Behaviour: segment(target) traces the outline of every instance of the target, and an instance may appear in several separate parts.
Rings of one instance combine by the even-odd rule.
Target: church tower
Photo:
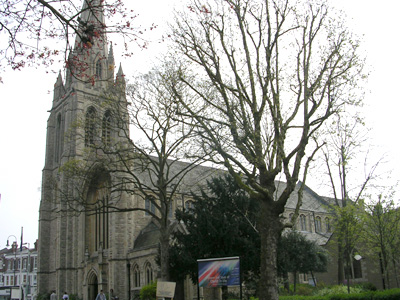
[[[104,15],[100,0],[89,1],[85,1],[80,18],[80,29],[66,66],[65,81],[60,71],[54,86],[53,100],[47,124],[47,135],[45,164],[42,174],[42,196],[39,213],[39,241],[38,284],[39,294],[45,294],[55,289],[59,298],[64,292],[75,294],[80,298],[94,300],[99,289],[103,289],[106,293],[112,290],[122,298],[128,299],[127,265],[126,260],[128,244],[133,244],[133,235],[127,231],[132,227],[133,218],[131,214],[108,214],[105,203],[115,201],[116,205],[122,205],[130,199],[123,193],[113,195],[109,188],[115,178],[101,162],[101,152],[96,145],[112,147],[112,143],[121,143],[128,130],[128,123],[122,109],[119,116],[109,109],[107,103],[115,102],[121,107],[126,107],[124,75],[121,66],[115,75],[115,64],[112,46],[108,46],[105,30]],[[70,180],[67,173],[73,171],[76,161],[86,161],[90,172],[81,182]],[[80,201],[87,204],[83,210]],[[76,190],[79,183],[82,190]],[[113,97],[105,96],[112,93]]]

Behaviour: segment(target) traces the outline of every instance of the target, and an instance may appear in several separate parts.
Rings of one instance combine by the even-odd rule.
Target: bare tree
[[[186,12],[178,13],[171,32],[175,45],[174,50],[182,63],[180,80],[192,93],[192,98],[182,97],[179,90],[175,90],[180,115],[193,118],[197,127],[202,154],[212,163],[225,167],[235,179],[239,186],[260,202],[260,207],[258,224],[261,237],[261,264],[260,299],[278,299],[277,269],[276,264],[278,239],[284,227],[281,217],[288,199],[301,175],[307,172],[308,159],[319,146],[314,140],[323,123],[345,103],[354,104],[356,94],[352,97],[362,77],[363,62],[357,54],[358,43],[339,20],[335,20],[329,13],[329,9],[325,1],[294,1],[217,0],[213,1],[191,1]],[[276,190],[275,181],[281,174],[286,180],[286,185],[281,194],[275,196]]]

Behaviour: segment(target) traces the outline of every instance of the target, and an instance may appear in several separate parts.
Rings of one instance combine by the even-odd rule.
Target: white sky
[[[38,213],[41,194],[41,171],[44,166],[47,120],[52,101],[52,90],[58,74],[47,74],[43,68],[35,69],[27,68],[21,71],[9,71],[1,75],[4,83],[0,85],[0,249],[4,248],[9,235],[15,235],[20,243],[21,226],[24,228],[24,242],[28,242],[32,248],[38,236]],[[400,160],[397,147],[398,143],[396,136],[400,107],[398,87],[398,70],[400,70],[400,62],[398,58],[399,46],[398,32],[400,28],[400,21],[398,14],[400,2],[393,0],[333,0],[334,5],[344,10],[351,19],[349,26],[356,34],[364,35],[363,51],[367,53],[368,64],[372,69],[366,100],[366,120],[368,127],[372,128],[371,142],[379,148],[375,153],[378,158],[386,154],[389,161],[387,168],[392,169],[394,178],[400,181]],[[171,1],[160,0],[134,1],[136,11],[143,19],[161,24],[163,19],[167,19]],[[137,56],[131,58],[129,65],[125,62],[122,66],[127,75],[137,67],[144,71],[142,62],[149,53],[138,50]],[[118,55],[118,49],[114,48],[115,58],[117,65],[121,61]],[[10,237],[10,242],[14,241],[14,237]]]

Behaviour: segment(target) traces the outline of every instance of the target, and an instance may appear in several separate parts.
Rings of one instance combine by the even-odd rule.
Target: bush
[[[70,295],[69,296],[69,300],[81,300],[83,299],[79,298],[77,294],[72,294]]]
[[[392,289],[390,290],[372,292],[374,291],[365,292],[360,294],[353,295],[351,294],[343,295],[338,295],[332,296],[330,300],[383,300],[396,300],[400,299],[400,289]]]
[[[279,295],[282,296],[287,296],[295,294],[296,295],[301,295],[308,296],[312,294],[316,288],[308,284],[297,284],[296,287],[296,292],[294,292],[294,285],[292,284],[291,283],[289,287],[290,291],[288,292],[282,285],[279,289]]]
[[[155,281],[148,285],[142,287],[142,288],[140,291],[140,299],[143,300],[156,300],[156,294],[157,282]]]
[[[314,288],[308,285],[301,285],[296,288],[296,295],[310,296],[314,292]]]
[[[382,291],[373,291],[363,292],[355,294],[348,294],[346,289],[346,293],[321,295],[307,296],[294,295],[292,296],[279,296],[279,300],[400,300],[400,289],[393,289]],[[340,286],[335,286],[330,289],[333,291],[341,291]],[[257,300],[259,299],[251,297],[250,300]]]
[[[336,286],[326,287],[317,291],[315,294],[317,296],[335,295],[342,294],[348,294],[347,286],[343,285],[334,285]],[[358,294],[363,292],[366,291],[359,287],[350,287],[350,293],[353,294]]]
[[[377,289],[375,285],[369,282],[365,282],[355,285],[355,287],[358,287],[364,290],[365,291],[377,291]]]
[[[281,296],[280,295],[279,300],[330,300],[330,296],[304,296],[294,295],[292,296]]]
[[[50,295],[49,293],[45,293],[43,294],[38,294],[37,296],[37,300],[50,300]]]

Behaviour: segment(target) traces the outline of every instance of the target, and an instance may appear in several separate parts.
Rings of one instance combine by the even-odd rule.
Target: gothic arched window
[[[94,145],[95,137],[95,120],[96,112],[94,108],[93,107],[89,107],[86,113],[85,124],[85,146],[88,147],[92,145]]]
[[[134,287],[138,287],[142,286],[140,284],[140,271],[138,266],[136,264],[135,267],[133,269],[133,277],[134,275],[133,279],[134,279],[133,285]]]
[[[112,122],[111,115],[110,111],[107,111],[104,115],[102,123],[102,140],[104,145],[109,146],[111,143],[111,126]]]
[[[62,142],[63,134],[63,129],[62,118],[61,114],[58,114],[56,121],[55,143],[54,154],[54,158],[55,162],[58,162],[60,160],[63,148],[63,140]]]
[[[315,228],[316,232],[322,232],[322,226],[321,217],[317,216],[315,219]]]
[[[87,196],[86,207],[85,230],[85,234],[86,246],[90,254],[101,249],[109,249],[109,214],[110,184],[110,176],[103,170],[98,170],[95,176],[90,183]]]
[[[98,79],[102,79],[102,64],[101,59],[98,59],[96,62],[95,68],[96,78]]]
[[[146,281],[146,285],[150,284],[151,282],[152,284],[153,278],[153,271],[152,267],[150,263],[146,263],[145,270]]]
[[[189,200],[185,202],[185,210],[189,212],[194,209],[194,202],[191,200]]]
[[[302,214],[301,216],[300,214],[300,229],[301,231],[305,231],[307,230],[306,221],[306,216]]]
[[[145,208],[146,210],[145,215],[148,216],[150,215],[150,212],[154,214],[155,214],[155,205],[154,201],[155,201],[154,197],[146,197],[145,202]]]
[[[331,230],[330,220],[327,216],[325,219],[325,224],[326,232],[330,232]]]

